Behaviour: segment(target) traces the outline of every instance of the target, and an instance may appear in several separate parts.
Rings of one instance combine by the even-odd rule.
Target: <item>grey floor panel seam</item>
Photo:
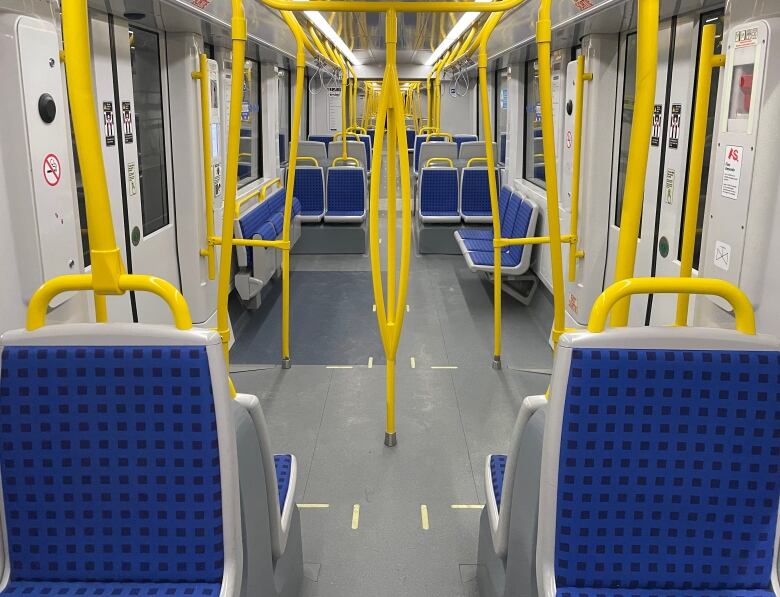
[[[314,464],[314,460],[317,452],[317,448],[325,414],[328,400],[333,382],[334,372],[331,370],[329,377],[328,390],[327,388],[325,399],[323,403],[320,420],[318,426],[308,470],[303,492],[302,495],[302,499],[306,500],[307,498],[306,494],[311,476],[311,472]]]
[[[475,503],[479,498],[478,483],[474,469],[468,439],[463,421],[463,413],[460,404],[459,394],[456,386],[454,373],[450,372],[449,374],[450,382],[455,399],[458,412],[460,426],[465,446],[472,478],[474,483],[474,489]]]

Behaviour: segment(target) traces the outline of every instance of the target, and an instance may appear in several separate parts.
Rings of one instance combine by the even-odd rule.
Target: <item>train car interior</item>
[[[780,597],[780,316],[775,311],[780,284],[780,167],[780,0],[0,0],[0,597]]]

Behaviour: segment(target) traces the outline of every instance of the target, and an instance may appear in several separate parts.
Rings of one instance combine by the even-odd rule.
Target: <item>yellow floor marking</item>
[[[324,503],[298,503],[297,506],[300,509],[326,509],[330,507],[330,504]]]
[[[458,369],[458,367],[456,366],[431,366],[431,369],[440,370],[451,370]]]
[[[373,304],[373,312],[376,312],[376,304]]]
[[[412,369],[416,368],[416,362],[414,357],[410,357],[410,364]]]
[[[368,362],[368,367],[370,370],[373,366],[373,357],[369,357]]]
[[[470,510],[468,509],[480,510],[484,508],[484,505],[480,504],[452,504],[450,509],[457,509]]]
[[[356,503],[353,507],[352,522],[351,528],[354,530],[357,530],[359,525],[360,505]]]
[[[428,509],[426,504],[422,504],[420,509],[421,513],[421,524],[423,530],[429,530],[430,526],[429,527],[429,522]]]
[[[410,312],[410,307],[407,303],[406,308],[406,312]]]
[[[354,366],[340,365],[332,365],[330,366],[326,366],[327,369],[352,369],[353,367]]]

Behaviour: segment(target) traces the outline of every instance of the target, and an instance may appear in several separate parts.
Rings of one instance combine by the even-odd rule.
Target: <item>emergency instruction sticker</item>
[[[672,104],[669,132],[669,148],[674,149],[678,149],[679,145],[681,124],[682,106],[681,104]]]
[[[660,138],[662,126],[662,121],[663,107],[660,105],[654,105],[653,119],[652,132],[651,145],[656,147],[660,145]]]
[[[114,117],[113,106],[113,102],[103,102],[103,120],[105,144],[107,146],[114,146],[116,142],[116,135]]]
[[[739,191],[743,153],[743,147],[739,146],[726,146],[725,159],[723,170],[721,195],[726,198],[737,200]]]

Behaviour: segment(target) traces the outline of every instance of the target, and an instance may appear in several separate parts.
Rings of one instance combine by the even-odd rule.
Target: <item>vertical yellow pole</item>
[[[209,279],[214,281],[216,274],[215,248],[211,240],[214,235],[213,206],[213,185],[210,125],[209,79],[206,53],[199,53],[199,70],[192,73],[193,79],[199,80],[200,90],[202,146],[202,165],[204,173],[204,188],[206,228],[206,248],[200,251],[200,255],[207,257]]]
[[[551,266],[554,306],[554,316],[552,334],[554,346],[565,329],[564,286],[558,193],[553,118],[552,78],[551,57],[551,29],[550,10],[551,0],[541,0],[538,17],[537,30],[537,39],[539,74],[539,91],[540,95],[547,204],[547,216],[550,240]]]
[[[576,269],[577,259],[584,256],[584,252],[578,249],[578,231],[581,164],[582,130],[584,91],[584,82],[592,80],[593,74],[585,72],[585,59],[581,54],[577,59],[577,72],[575,96],[576,100],[573,148],[573,161],[571,203],[571,218],[570,233],[573,238],[570,242],[568,278],[570,282],[576,282]]]
[[[615,283],[633,276],[644,195],[644,190],[655,97],[658,45],[659,0],[638,0],[639,13],[638,17],[636,85],[635,98],[619,239],[618,243],[615,276]],[[611,324],[616,327],[628,325],[630,306],[630,297],[626,297],[619,302],[612,311]]]
[[[684,221],[680,273],[680,277],[692,277],[693,261],[698,220],[702,170],[703,166],[713,69],[722,66],[725,60],[724,56],[714,54],[716,26],[712,24],[703,26],[699,59],[697,87],[691,147],[691,151]],[[679,326],[687,326],[689,306],[689,294],[678,294],[675,323]]]
[[[426,90],[427,112],[427,126],[430,127],[434,126],[432,114],[433,114],[433,102],[431,80],[433,75],[434,69],[429,74],[426,79]]]
[[[243,91],[245,52],[245,46],[247,37],[245,13],[242,0],[232,0],[232,17],[231,26],[232,48],[232,62],[231,85],[228,131],[227,158],[225,173],[225,189],[219,276],[217,302],[217,330],[221,338],[227,367],[229,365],[229,340],[230,336],[228,306],[231,270],[233,230],[237,189],[237,176]]]
[[[342,124],[341,128],[342,138],[342,158],[346,159],[348,157],[347,142],[347,104],[348,100],[347,93],[347,88],[348,74],[345,59],[334,52],[342,71],[341,90],[341,120]]]
[[[487,65],[487,42],[490,35],[502,17],[502,13],[495,13],[489,17],[480,35],[478,61],[478,70],[481,99],[480,106],[481,107],[486,155],[486,164],[488,172],[488,185],[490,197],[494,238],[493,258],[494,262],[493,271],[494,333],[494,343],[492,367],[501,370],[502,285],[501,261],[502,249],[497,242],[501,237],[501,231],[498,201],[498,193],[495,174],[495,157],[493,151],[490,105],[488,98]]]
[[[125,272],[120,252],[116,244],[111,213],[99,130],[95,110],[91,64],[90,38],[88,28],[87,0],[64,0],[62,7],[62,22],[68,95],[78,156],[82,165],[82,178],[84,187],[93,283],[94,291],[99,294],[121,294],[118,277]],[[96,319],[100,322],[106,320],[105,298],[95,296]]]

